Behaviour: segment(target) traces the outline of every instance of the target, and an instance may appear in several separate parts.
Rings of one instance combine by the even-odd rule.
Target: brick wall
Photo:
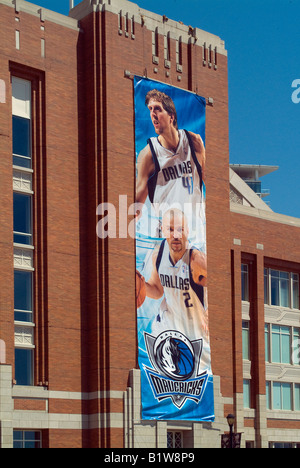
[[[155,66],[152,62],[152,32],[142,25],[136,24],[134,38],[118,31],[118,16],[108,11],[88,16],[80,22],[85,32],[85,78],[87,123],[86,130],[86,152],[88,179],[86,222],[88,245],[93,247],[87,255],[86,270],[89,284],[88,289],[89,323],[88,340],[90,349],[88,361],[88,379],[91,391],[100,383],[100,389],[124,390],[127,384],[129,368],[137,367],[135,294],[134,290],[135,248],[133,239],[113,239],[102,241],[95,238],[95,214],[97,205],[105,200],[118,206],[120,195],[128,195],[128,205],[134,202],[135,184],[135,166],[133,81],[124,77],[124,70],[128,69],[133,74],[142,75],[146,72],[148,77],[198,92],[201,96],[214,98],[214,107],[207,107],[207,207],[209,274],[209,301],[213,371],[218,375],[222,375],[222,393],[232,396],[231,312],[229,236],[228,131],[227,80],[227,57],[218,56],[218,70],[202,66],[202,48],[196,45],[183,44],[183,72],[179,83],[175,63],[175,41],[171,41],[171,54],[173,62],[167,78],[163,57],[163,37],[159,36],[159,48],[160,64]],[[99,407],[93,411],[107,411],[106,405],[99,401]],[[227,355],[224,363],[224,349]],[[192,68],[193,76],[189,76]]]

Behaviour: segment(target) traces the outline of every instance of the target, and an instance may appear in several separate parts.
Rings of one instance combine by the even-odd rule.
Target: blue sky
[[[139,0],[135,0],[140,7],[210,32],[224,39],[228,55],[230,162],[237,164],[278,165],[280,170],[262,178],[263,187],[271,189],[271,196],[266,199],[270,201],[272,209],[276,212],[300,218],[300,184],[299,179],[300,159],[300,103],[296,104],[292,100],[292,94],[295,90],[292,86],[293,81],[300,78],[300,0]],[[64,14],[68,13],[69,0],[37,0],[32,2],[44,7]],[[75,0],[76,5],[80,0]]]

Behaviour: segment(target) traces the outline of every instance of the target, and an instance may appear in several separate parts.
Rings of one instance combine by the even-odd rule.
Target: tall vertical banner
[[[169,420],[214,421],[213,382],[209,336],[207,292],[206,224],[205,153],[205,99],[189,92],[144,78],[134,77],[135,105],[136,185],[137,220],[136,225],[136,286],[139,363],[141,373],[142,419]]]

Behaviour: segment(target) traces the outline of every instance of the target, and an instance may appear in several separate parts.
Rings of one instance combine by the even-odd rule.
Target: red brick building
[[[0,341],[0,447],[164,447],[174,445],[193,448],[220,445],[220,435],[228,430],[226,414],[235,413],[235,431],[243,433],[242,446],[253,447],[300,446],[299,284],[300,264],[300,221],[271,211],[229,167],[227,55],[223,41],[218,37],[146,11],[125,0],[84,0],[66,17],[21,0],[0,0],[0,207]],[[207,179],[207,236],[212,367],[214,376],[216,419],[214,423],[141,421],[135,302],[135,244],[133,238],[99,239],[96,234],[97,206],[104,201],[119,207],[119,195],[127,195],[129,204],[134,203],[135,185],[134,110],[132,77],[135,73],[200,94],[207,99],[206,125]]]

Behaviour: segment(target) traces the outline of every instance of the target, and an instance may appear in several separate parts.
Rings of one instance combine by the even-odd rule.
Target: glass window
[[[291,339],[290,328],[288,327],[281,327],[281,362],[283,363],[290,364],[291,362]]]
[[[281,361],[281,357],[280,359],[281,354],[280,349],[280,335],[279,330],[277,333],[278,326],[272,326],[272,362],[275,362],[280,363]]]
[[[270,326],[269,324],[265,324],[265,358],[266,362],[270,362]]]
[[[295,384],[294,400],[294,407],[295,411],[300,411],[300,384]]]
[[[285,410],[292,410],[292,393],[291,384],[287,383],[282,383],[282,409]]]
[[[17,382],[17,385],[28,386],[33,386],[33,349],[27,349],[15,348],[15,378]]]
[[[248,449],[253,449],[255,448],[255,444],[254,441],[246,441],[245,444],[245,448]]]
[[[31,118],[31,82],[23,79],[12,76],[12,114],[21,117],[29,119]]]
[[[300,329],[298,328],[294,328],[293,330],[293,334],[292,353],[292,361],[293,365],[300,365]]]
[[[296,384],[276,382],[266,382],[266,391],[267,409],[293,411],[300,411],[300,384]]]
[[[287,307],[290,307],[289,294],[289,273],[274,270],[270,270],[271,280],[271,305]]]
[[[291,395],[292,390],[291,387],[292,387],[290,383],[286,383],[274,382],[273,385],[273,410],[292,410],[292,400]]]
[[[269,284],[268,286],[269,279],[268,270],[266,267],[264,270],[264,302],[265,304],[269,304],[269,295],[268,290],[269,292]]]
[[[12,112],[13,116],[12,119],[13,141],[13,164],[16,165],[27,168],[31,168],[31,157],[32,153],[31,142],[31,82],[16,77],[12,77]]]
[[[271,410],[271,382],[266,382],[266,405],[267,409]]]
[[[291,449],[293,448],[293,444],[292,443],[276,442],[270,442],[269,445],[270,448],[277,449]]]
[[[32,301],[32,274],[31,272],[15,270],[14,275],[14,301],[15,319],[16,321],[33,322]]]
[[[243,359],[248,360],[250,360],[250,344],[249,337],[250,339],[249,326],[249,322],[247,321],[243,321],[242,324],[242,335],[243,355]]]
[[[241,267],[241,274],[242,290],[241,292],[243,301],[249,301],[249,280],[248,265],[246,264],[242,264]]]
[[[272,343],[272,362],[290,364],[291,360],[291,328],[289,327],[274,325],[272,325],[272,337],[271,335]]]
[[[13,116],[12,124],[13,128],[13,164],[16,165],[27,168],[31,168],[31,121],[25,118],[17,116]]]
[[[251,406],[251,396],[250,391],[251,385],[250,380],[247,380],[247,379],[243,381],[243,394],[244,408],[250,408]]]
[[[282,406],[281,401],[281,384],[276,382],[274,383],[273,384],[273,400],[272,409],[276,410],[280,410]]]
[[[271,304],[274,305],[280,305],[279,290],[279,272],[277,271],[271,270]]]
[[[280,305],[284,307],[290,307],[289,294],[289,273],[285,272],[280,272]]]
[[[32,245],[32,217],[31,196],[19,193],[13,193],[13,201],[14,231],[14,242],[28,245]]]
[[[295,309],[299,309],[299,278],[298,274],[296,274],[292,273],[292,307]]]
[[[14,431],[13,434],[13,448],[38,448],[36,449],[42,448],[41,441],[41,432],[39,431]]]
[[[299,276],[298,274],[274,270],[265,268],[264,271],[264,302],[271,305],[299,309]]]

